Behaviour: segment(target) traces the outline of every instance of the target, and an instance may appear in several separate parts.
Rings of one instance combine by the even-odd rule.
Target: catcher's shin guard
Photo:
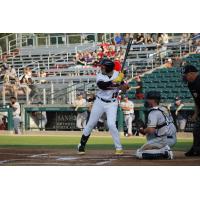
[[[142,158],[145,159],[153,160],[164,159],[173,159],[173,157],[172,152],[166,151],[163,153],[157,153],[153,154],[147,153],[142,153]]]
[[[85,147],[88,140],[90,136],[91,135],[86,136],[83,134],[81,138],[80,144],[78,146],[78,153],[80,154],[84,154],[85,152]]]

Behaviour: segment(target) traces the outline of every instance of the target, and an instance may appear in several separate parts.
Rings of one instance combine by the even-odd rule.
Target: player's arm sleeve
[[[100,80],[100,81],[97,82],[97,85],[100,89],[105,90],[111,89],[110,88],[113,84],[112,85],[112,81],[105,82]]]
[[[154,115],[153,112],[151,112],[148,117],[148,120],[147,127],[152,128],[156,128],[157,124],[157,117],[154,112]]]

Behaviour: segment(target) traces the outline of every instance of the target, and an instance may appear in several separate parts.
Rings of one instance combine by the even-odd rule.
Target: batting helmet
[[[160,92],[156,91],[149,91],[148,93],[147,91],[146,98],[147,99],[153,99],[157,101],[159,103],[161,99],[161,95]]]
[[[102,61],[101,59],[100,65],[105,66],[106,70],[105,68],[106,73],[109,73],[114,70],[115,65],[114,62],[109,59],[103,59]]]

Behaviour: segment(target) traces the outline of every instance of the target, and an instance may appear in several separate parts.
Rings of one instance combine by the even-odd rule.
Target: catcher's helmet
[[[106,70],[105,69],[106,73],[108,73],[114,70],[114,66],[115,66],[114,62],[109,59],[103,59],[100,61],[100,65],[101,65],[105,66]]]
[[[161,95],[160,92],[156,91],[150,91],[146,93],[146,99],[153,99],[157,101],[159,103],[161,99]]]

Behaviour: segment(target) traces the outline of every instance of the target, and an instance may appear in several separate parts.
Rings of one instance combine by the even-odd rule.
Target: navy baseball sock
[[[91,135],[86,136],[83,134],[81,138],[81,139],[80,143],[82,147],[85,147],[86,144],[90,136]]]

